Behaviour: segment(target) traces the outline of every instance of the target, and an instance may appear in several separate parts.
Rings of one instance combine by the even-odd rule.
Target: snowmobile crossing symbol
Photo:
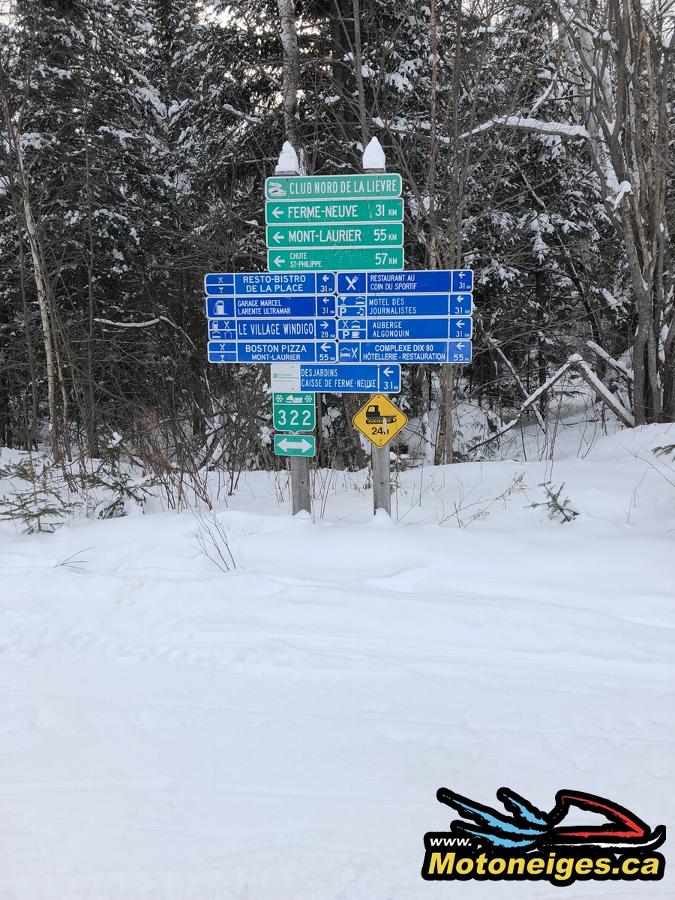
[[[389,398],[382,394],[375,394],[361,407],[352,420],[355,427],[376,447],[381,448],[385,446],[404,428],[408,421],[407,417]]]

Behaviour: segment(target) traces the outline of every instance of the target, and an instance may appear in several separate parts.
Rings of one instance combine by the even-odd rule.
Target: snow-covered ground
[[[673,824],[675,809],[675,613],[675,463],[659,462],[651,448],[675,441],[675,426],[658,426],[595,439],[560,441],[555,462],[498,461],[402,472],[392,522],[372,517],[365,474],[324,473],[316,480],[316,520],[289,517],[285,480],[261,472],[242,476],[238,493],[217,512],[238,568],[221,573],[199,549],[200,521],[191,513],[159,513],[106,521],[79,520],[51,535],[24,536],[4,522],[0,531],[0,699],[0,896],[5,900],[142,900],[421,900],[427,898],[558,897],[549,884],[430,884],[420,880],[424,832],[446,828],[452,812],[434,799],[442,785],[492,805],[497,788],[508,785],[546,810],[560,787],[595,792],[624,804],[652,825]],[[567,898],[674,896],[669,872],[661,884],[579,883],[565,889]],[[565,525],[549,520],[540,483],[551,480],[579,516]]]

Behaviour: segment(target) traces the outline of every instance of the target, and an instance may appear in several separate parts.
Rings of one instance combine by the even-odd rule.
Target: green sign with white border
[[[402,176],[397,173],[372,173],[368,174],[305,176],[273,176],[266,179],[265,186],[265,196],[267,200],[312,200],[376,198],[400,198],[402,191]]]
[[[342,247],[327,249],[268,249],[268,271],[273,272],[304,271],[359,271],[382,270],[402,270],[404,265],[404,252],[402,247],[384,248],[357,248]]]
[[[315,393],[305,393],[273,392],[273,418],[274,430],[293,433],[308,432],[313,432],[316,426]]]
[[[267,247],[293,248],[291,247],[325,249],[337,247],[401,247],[403,243],[403,224],[359,224],[342,223],[327,225],[292,225],[267,227]]]
[[[366,223],[375,222],[402,223],[404,218],[404,201],[400,199],[375,199],[353,200],[336,199],[327,201],[268,201],[266,205],[266,223],[273,225],[296,225],[344,223]]]
[[[296,435],[286,434],[274,434],[274,451],[275,455],[283,457],[314,457],[316,453],[316,440],[314,435],[308,434],[300,434]]]

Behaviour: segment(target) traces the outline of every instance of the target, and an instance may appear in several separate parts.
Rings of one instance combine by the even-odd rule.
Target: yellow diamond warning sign
[[[391,441],[394,436],[404,428],[408,420],[406,415],[385,396],[381,394],[376,394],[370,398],[366,404],[359,410],[353,418],[353,425],[377,447],[381,448]]]

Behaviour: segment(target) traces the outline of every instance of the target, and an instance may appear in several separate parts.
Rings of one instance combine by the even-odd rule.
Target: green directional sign
[[[397,224],[359,225],[359,224],[267,226],[267,244],[269,248],[307,247],[311,248],[348,247],[394,247],[403,245],[403,225]]]
[[[273,272],[302,271],[319,271],[402,270],[404,265],[404,253],[402,247],[386,248],[355,248],[344,247],[329,249],[268,249],[268,271]]]
[[[307,176],[275,176],[265,179],[265,196],[267,200],[336,200],[370,198],[400,198],[402,190],[401,174],[391,173],[376,174]]]
[[[292,224],[296,225],[315,224],[384,222],[391,223],[402,223],[404,216],[404,202],[400,199],[381,199],[349,200],[338,199],[325,201],[270,201],[266,203],[266,220],[268,224]]]
[[[316,441],[314,435],[301,434],[297,435],[281,434],[274,434],[274,452],[276,456],[291,457],[314,457],[316,453]]]
[[[313,393],[275,392],[273,396],[273,422],[275,430],[294,433],[305,432],[312,432],[316,425],[315,395]]]

